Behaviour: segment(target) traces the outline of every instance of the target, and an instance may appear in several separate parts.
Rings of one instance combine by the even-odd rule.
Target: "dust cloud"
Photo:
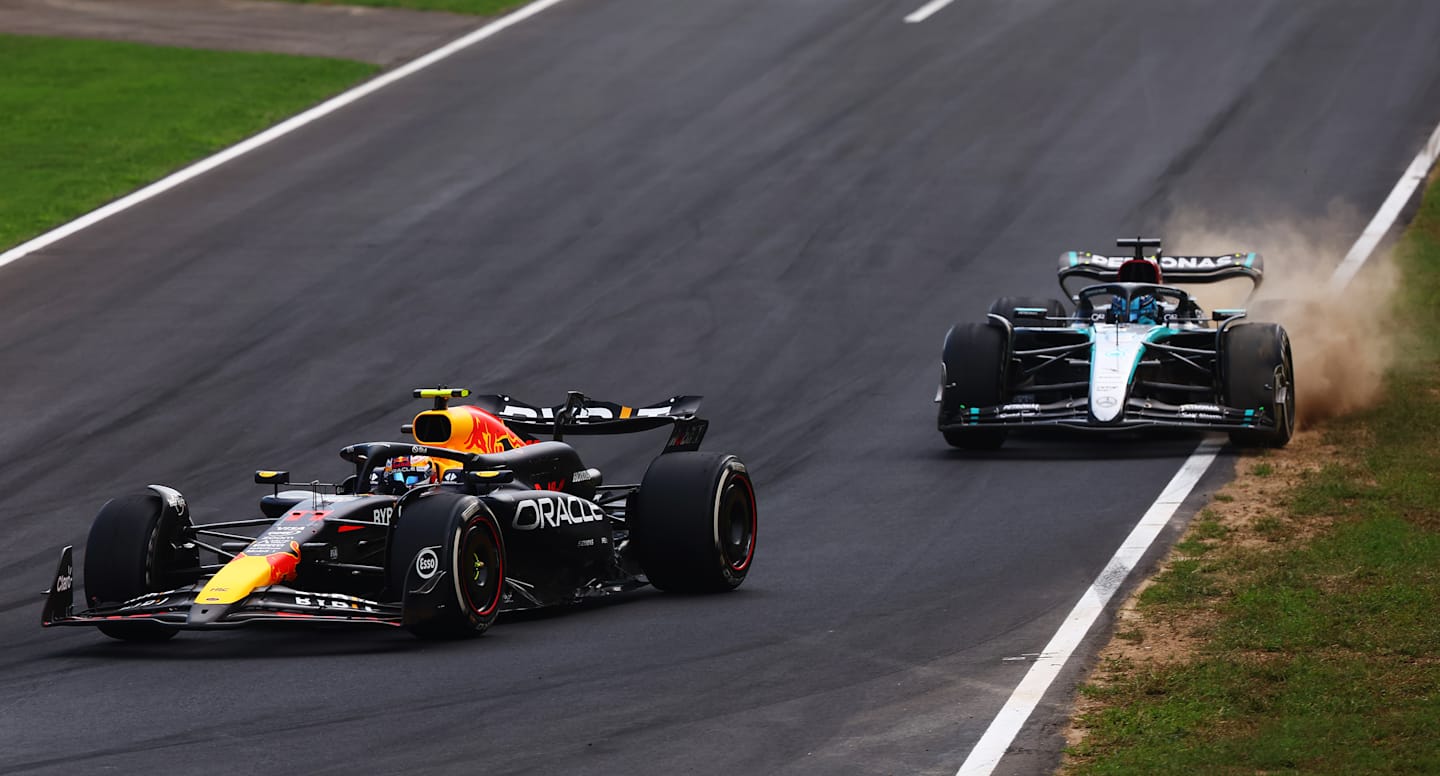
[[[1225,225],[1201,213],[1183,210],[1167,221],[1162,234],[1167,255],[1195,255],[1255,251],[1264,257],[1264,282],[1248,303],[1244,296],[1249,287],[1194,286],[1189,288],[1207,310],[1231,306],[1247,306],[1249,320],[1279,322],[1290,336],[1294,360],[1297,424],[1302,427],[1367,406],[1378,398],[1386,372],[1396,353],[1394,299],[1400,277],[1386,248],[1376,252],[1347,288],[1336,290],[1330,287],[1332,273],[1366,224],[1358,214],[1336,205],[1323,219],[1278,218],[1249,224]]]

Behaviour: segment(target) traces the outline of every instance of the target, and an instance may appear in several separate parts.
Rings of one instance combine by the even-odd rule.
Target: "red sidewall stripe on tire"
[[[477,616],[485,617],[492,613],[498,606],[503,595],[504,579],[504,560],[498,535],[491,520],[481,517],[476,521],[470,523],[462,536],[462,540],[475,528],[477,523],[482,524],[491,537],[492,545],[496,551],[496,559],[497,563],[495,592],[491,601],[484,609],[477,609],[470,597],[470,592],[466,583],[461,586],[466,603]]]
[[[736,572],[744,572],[750,565],[756,546],[758,527],[758,509],[752,484],[747,476],[742,475],[738,478],[743,481],[749,497],[750,513],[750,526],[749,545],[746,557],[739,564],[731,563],[730,568]]]

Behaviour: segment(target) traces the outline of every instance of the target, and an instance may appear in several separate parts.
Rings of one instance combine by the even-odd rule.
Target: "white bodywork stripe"
[[[1090,411],[1097,421],[1106,422],[1115,420],[1124,410],[1131,380],[1137,361],[1150,333],[1156,327],[1140,324],[1111,324],[1101,323],[1093,326],[1091,381],[1089,400]]]

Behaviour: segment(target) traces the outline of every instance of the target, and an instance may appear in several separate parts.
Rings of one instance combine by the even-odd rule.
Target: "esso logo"
[[[429,579],[435,575],[439,566],[439,561],[436,553],[433,548],[424,548],[417,556],[415,562],[415,569],[417,574],[423,579]]]

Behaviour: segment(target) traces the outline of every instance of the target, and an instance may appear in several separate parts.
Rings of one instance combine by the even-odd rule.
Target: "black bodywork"
[[[626,507],[640,485],[605,485],[600,472],[583,464],[577,451],[563,440],[538,442],[486,455],[409,442],[374,442],[347,446],[339,452],[355,469],[342,483],[291,485],[287,472],[256,472],[256,481],[275,488],[260,500],[261,517],[193,526],[184,497],[169,487],[149,486],[164,502],[161,523],[174,529],[166,540],[181,560],[164,570],[164,590],[119,603],[74,610],[72,551],[65,547],[41,621],[46,626],[147,622],[180,628],[224,628],[259,622],[340,622],[400,626],[427,586],[415,567],[420,557],[392,557],[389,541],[407,509],[440,492],[475,496],[502,532],[505,558],[501,612],[562,605],[643,586],[647,582],[631,551]],[[665,453],[695,451],[709,424],[696,416],[700,397],[680,397],[638,409],[591,400],[572,392],[564,405],[547,409],[524,404],[502,395],[477,397],[475,402],[527,437],[626,433],[673,426]],[[236,603],[210,604],[200,598],[206,582],[241,552],[251,557],[297,557],[294,576],[283,584],[261,585]],[[425,456],[450,462],[439,481],[396,494],[354,492],[358,483],[373,483],[373,473],[398,456]]]

